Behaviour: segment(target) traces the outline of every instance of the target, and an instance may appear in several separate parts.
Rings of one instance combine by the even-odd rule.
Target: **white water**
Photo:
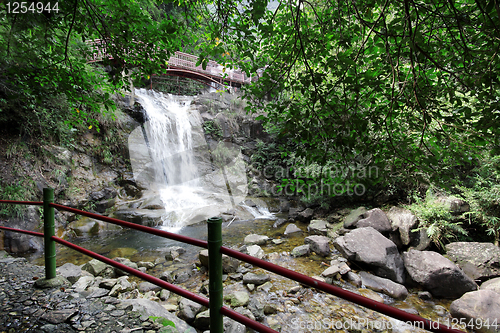
[[[149,197],[159,197],[166,211],[162,215],[163,227],[174,232],[186,225],[202,221],[228,211],[239,211],[238,206],[247,196],[247,177],[240,147],[226,142],[220,142],[209,148],[204,138],[201,117],[196,109],[190,106],[191,98],[168,95],[140,88],[134,92],[146,112],[147,119],[142,132],[139,127],[129,136],[129,148],[134,147],[131,151],[131,161],[136,181],[149,190]],[[265,208],[255,208],[243,205],[239,207],[258,218],[272,218],[272,214]]]
[[[169,95],[141,89],[135,92],[147,114],[148,121],[145,127],[149,151],[153,162],[153,169],[156,189],[159,193],[165,208],[166,214],[163,219],[165,228],[177,229],[183,226],[179,221],[189,218],[189,211],[209,204],[202,195],[203,190],[201,186],[193,152],[193,127],[190,120],[189,108],[191,100],[185,98],[181,100]]]

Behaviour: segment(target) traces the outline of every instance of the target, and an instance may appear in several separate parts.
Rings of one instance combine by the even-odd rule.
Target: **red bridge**
[[[208,85],[212,83],[219,85],[239,86],[250,83],[258,78],[257,76],[251,77],[239,70],[228,69],[214,61],[209,61],[205,69],[200,65],[196,66],[197,56],[177,51],[169,60],[167,64],[167,73],[164,75],[170,75],[184,77],[192,79]],[[107,43],[100,39],[97,39],[86,43],[90,46],[92,53],[92,57],[87,61],[91,63],[103,61],[103,59],[114,59],[111,55],[107,53]]]

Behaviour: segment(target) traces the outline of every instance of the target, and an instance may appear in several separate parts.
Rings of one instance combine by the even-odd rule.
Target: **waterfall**
[[[143,89],[136,89],[135,94],[145,111],[147,121],[129,135],[129,149],[134,178],[139,187],[146,189],[139,207],[144,214],[150,214],[145,207],[153,207],[158,212],[157,206],[161,205],[165,209],[161,216],[164,228],[175,231],[186,225],[202,221],[213,216],[219,216],[225,212],[232,215],[243,210],[250,212],[254,217],[270,216],[269,212],[249,210],[239,205],[246,197],[248,189],[246,167],[240,147],[227,142],[212,143],[210,147],[205,140],[201,117],[195,105],[191,105],[191,97],[174,96]]]

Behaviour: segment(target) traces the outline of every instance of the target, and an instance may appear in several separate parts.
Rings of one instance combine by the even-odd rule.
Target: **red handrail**
[[[299,273],[222,246],[219,252],[260,267],[275,273],[334,295],[397,319],[409,322],[422,322],[425,329],[435,332],[444,332],[457,333],[462,331],[453,329],[441,324],[406,312],[332,285],[314,279],[308,276]],[[202,297],[152,276],[119,263],[93,252],[56,237],[52,236],[53,240],[132,274],[170,290],[203,305],[208,306],[208,300]],[[153,234],[205,248],[209,247],[207,242],[200,240],[160,230],[112,218],[49,202],[49,206],[81,215]],[[222,307],[221,313],[246,325],[261,332],[276,332],[270,328],[248,318],[228,308]],[[5,227],[0,227],[2,229],[30,234],[37,236],[44,236],[40,233]],[[28,202],[20,202],[4,200],[0,200],[0,203],[13,203],[28,204]]]
[[[39,237],[43,237],[44,235],[43,233],[31,231],[19,229],[12,228],[8,227],[0,226],[0,230],[1,229],[9,231],[22,233]]]

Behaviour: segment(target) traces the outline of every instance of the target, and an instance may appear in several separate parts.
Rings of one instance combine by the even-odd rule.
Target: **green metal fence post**
[[[54,192],[52,188],[43,188],[43,205],[44,227],[44,239],[45,261],[45,266],[46,280],[51,279],[56,277],[56,251],[55,242],[50,238],[55,235],[54,218],[55,216],[53,207],[49,206],[49,203],[54,203]]]
[[[222,219],[218,217],[213,217],[208,219],[208,240],[209,262],[209,293],[210,333],[223,333],[223,316],[220,312],[223,304],[222,264],[222,255],[219,248],[222,246]]]

